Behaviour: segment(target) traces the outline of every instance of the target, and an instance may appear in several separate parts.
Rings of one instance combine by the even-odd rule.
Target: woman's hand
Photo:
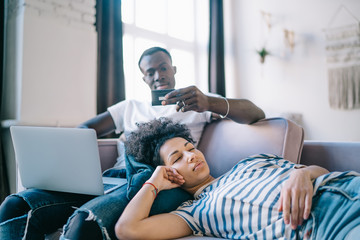
[[[152,183],[157,187],[159,191],[173,188],[180,187],[185,181],[182,175],[181,175],[173,168],[165,166],[158,166],[155,170],[151,177],[151,178],[147,181]]]
[[[190,235],[192,231],[184,219],[178,216],[170,213],[167,213],[156,215],[149,217],[150,211],[155,199],[153,186],[146,183],[131,200],[120,217],[115,226],[115,230],[116,234],[119,239],[177,239],[184,236]],[[158,191],[178,187],[185,182],[184,178],[173,168],[165,166],[158,166],[150,178],[147,182],[152,183]]]
[[[289,179],[285,182],[282,188],[280,198],[280,206],[279,211],[282,211],[284,219],[285,224],[291,224],[292,229],[296,229],[298,225],[301,225],[304,219],[308,219],[311,209],[313,193],[313,186],[311,180],[311,176],[306,167],[302,169],[294,169],[290,175]]]

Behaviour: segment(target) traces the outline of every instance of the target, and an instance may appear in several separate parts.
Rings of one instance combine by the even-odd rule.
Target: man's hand
[[[203,112],[209,110],[209,106],[208,97],[204,94],[195,86],[189,86],[189,87],[178,89],[173,91],[169,93],[165,96],[165,100],[162,101],[162,105],[177,103],[176,111],[182,111],[184,112],[189,111]]]
[[[308,219],[311,209],[313,193],[313,187],[310,174],[305,167],[302,169],[294,169],[290,175],[289,179],[287,180],[282,188],[280,198],[280,206],[279,211],[282,211],[284,219],[285,224],[291,224],[291,228],[295,230],[299,224],[300,226],[304,220]]]
[[[165,95],[165,99],[162,101],[162,105],[172,104],[177,103],[176,110],[184,112],[188,111],[192,111],[201,112],[208,111],[212,112],[216,119],[220,118],[220,113],[222,116],[226,115],[230,119],[236,122],[244,124],[249,124],[257,121],[264,118],[265,116],[264,112],[258,107],[250,101],[245,99],[224,99],[223,97],[211,96],[206,95],[199,90],[196,86],[192,86],[188,87],[175,90]]]
[[[182,175],[181,175],[173,168],[165,166],[158,166],[155,170],[151,177],[151,178],[147,181],[152,183],[157,187],[159,191],[173,188],[180,187],[185,181]]]

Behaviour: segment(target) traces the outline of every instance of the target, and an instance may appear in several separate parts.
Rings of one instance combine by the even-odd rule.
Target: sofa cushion
[[[304,139],[304,133],[303,128],[291,121],[283,118],[267,118],[259,121],[250,125],[240,124],[230,120],[221,120],[207,125],[204,130],[201,138],[198,147],[204,154],[209,165],[212,177],[218,177],[226,172],[236,164],[240,160],[249,156],[261,153],[273,154],[295,163],[299,163]]]

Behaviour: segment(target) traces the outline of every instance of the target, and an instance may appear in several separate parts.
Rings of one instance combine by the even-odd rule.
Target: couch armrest
[[[318,165],[323,167],[331,171],[343,171],[352,170],[360,172],[360,142],[337,142],[315,141],[305,141],[304,144],[300,163],[306,165]]]
[[[104,171],[109,168],[113,167],[116,162],[116,160],[118,156],[117,143],[118,139],[114,139],[116,138],[112,139],[98,139],[99,155],[100,155],[101,167],[102,171]]]

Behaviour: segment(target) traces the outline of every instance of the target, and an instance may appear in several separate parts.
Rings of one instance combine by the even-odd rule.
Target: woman
[[[150,179],[146,182],[137,194],[130,202],[116,224],[115,231],[118,238],[123,239],[173,239],[193,234],[235,239],[251,238],[266,239],[276,239],[280,238],[291,239],[313,237],[317,239],[342,239],[360,235],[360,196],[359,192],[360,178],[358,173],[330,173],[322,167],[297,165],[272,155],[261,155],[242,160],[224,175],[216,179],[211,176],[204,155],[194,147],[192,139],[187,128],[183,125],[174,123],[167,119],[161,119],[140,125],[138,130],[131,135],[126,144],[127,153],[134,156],[138,161],[145,162],[157,167]],[[176,187],[180,187],[193,194],[195,199],[184,203],[174,212],[149,217],[149,212],[155,198],[160,191]]]

